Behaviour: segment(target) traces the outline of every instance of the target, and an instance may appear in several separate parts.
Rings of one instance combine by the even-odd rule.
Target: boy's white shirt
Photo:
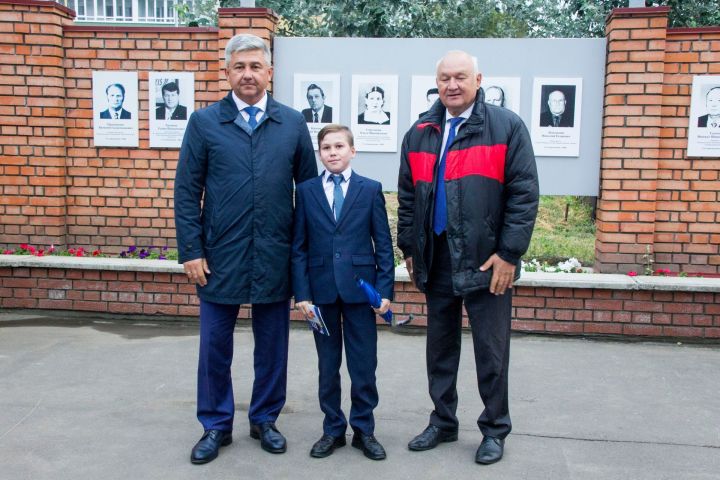
[[[325,195],[331,210],[334,202],[334,182],[330,178],[331,172],[325,170],[322,177],[322,183]],[[349,183],[352,172],[352,168],[349,166],[340,174],[344,177],[344,181],[340,183],[343,193],[343,197],[346,197]]]

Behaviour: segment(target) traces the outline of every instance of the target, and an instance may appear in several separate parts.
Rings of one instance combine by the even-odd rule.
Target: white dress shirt
[[[243,109],[251,105],[248,104],[239,98],[233,90],[232,97],[239,111],[246,123],[249,119],[249,114],[245,111]],[[256,121],[259,123],[266,110],[267,104],[267,92],[265,92],[263,96],[259,102],[252,106],[258,107],[260,109],[256,115]]]
[[[443,139],[440,151],[440,156],[445,150],[445,148],[449,134],[450,126],[450,120],[454,118],[446,108],[446,115],[445,113],[446,121],[445,127],[443,130]],[[466,110],[457,116],[464,119],[457,125],[455,134],[457,134],[461,125],[465,123],[471,114],[474,107],[474,103]]]
[[[334,215],[335,213],[333,208],[334,204],[334,189],[335,185],[333,181],[330,177],[332,173],[326,170],[323,172],[322,182],[323,188],[330,207]],[[340,173],[344,179],[340,184],[343,193],[343,197],[347,197],[347,192],[352,170],[349,165],[346,170]]]

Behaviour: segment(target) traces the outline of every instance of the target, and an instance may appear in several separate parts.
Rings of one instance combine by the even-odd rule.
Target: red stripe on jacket
[[[448,152],[445,176],[445,180],[452,180],[461,178],[470,175],[478,175],[490,178],[498,181],[499,183],[504,184],[505,163],[507,150],[507,145],[503,144],[495,145],[481,145],[459,150],[452,150]]]
[[[436,154],[427,152],[409,152],[408,157],[413,181],[413,185],[416,185],[418,181],[422,181],[430,183],[433,181],[433,174],[434,166],[437,156]]]

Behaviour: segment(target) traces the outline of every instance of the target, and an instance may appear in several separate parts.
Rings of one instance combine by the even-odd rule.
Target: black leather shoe
[[[271,453],[284,453],[286,450],[286,439],[278,430],[273,422],[267,422],[257,425],[251,425],[250,431],[250,435],[252,438],[260,440],[262,449]]]
[[[408,445],[409,450],[416,451],[423,451],[432,449],[442,442],[453,442],[458,440],[458,431],[449,431],[443,430],[434,425],[430,424],[425,430],[410,441]]]
[[[504,440],[498,438],[486,436],[483,439],[476,453],[475,459],[476,463],[488,465],[495,463],[501,460],[503,456],[504,446]]]
[[[360,432],[355,432],[351,444],[354,447],[362,450],[365,456],[373,460],[382,460],[386,458],[386,453],[383,447],[373,435],[366,435]]]
[[[316,458],[324,458],[332,454],[335,449],[346,445],[346,441],[345,436],[335,437],[331,435],[324,434],[313,446],[310,452],[310,456]]]
[[[232,442],[232,437],[231,432],[229,432],[218,430],[207,430],[193,448],[191,455],[191,462],[194,464],[202,464],[207,463],[215,459],[218,455],[220,447],[230,445]]]

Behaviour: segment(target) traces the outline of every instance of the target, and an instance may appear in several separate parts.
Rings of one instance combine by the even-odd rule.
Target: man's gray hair
[[[468,56],[471,60],[473,66],[474,74],[479,73],[479,66],[477,57],[469,54],[467,52],[460,50],[452,50],[445,53],[436,63],[436,70],[442,61],[448,56],[452,54],[463,54]]]
[[[239,34],[232,37],[227,44],[225,48],[225,64],[228,68],[231,60],[231,56],[236,52],[242,51],[261,50],[263,53],[267,66],[272,66],[272,60],[270,50],[264,41],[260,38],[251,34]]]

